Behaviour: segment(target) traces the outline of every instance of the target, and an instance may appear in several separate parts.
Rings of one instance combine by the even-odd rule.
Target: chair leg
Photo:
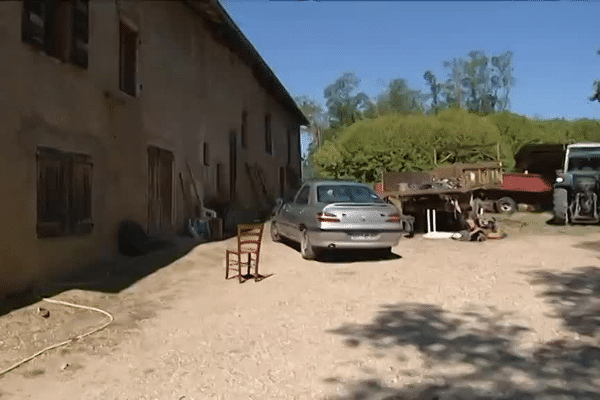
[[[258,281],[260,276],[259,273],[259,268],[258,270],[259,264],[259,254],[256,254],[255,265],[255,281]]]
[[[229,277],[229,258],[230,254],[228,253],[226,253],[226,279],[230,278]]]

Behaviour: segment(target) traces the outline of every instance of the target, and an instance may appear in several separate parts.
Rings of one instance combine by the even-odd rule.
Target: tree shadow
[[[387,371],[376,371],[372,379],[343,381],[336,377],[328,377],[325,382],[342,384],[345,394],[326,398],[330,400],[388,400],[411,399],[429,400],[438,399],[516,399],[557,398],[600,399],[600,384],[596,378],[600,373],[600,347],[580,343],[561,341],[550,342],[529,350],[523,346],[521,335],[530,328],[507,322],[511,314],[491,308],[481,311],[450,312],[431,304],[400,303],[391,305],[384,305],[371,324],[346,324],[330,332],[347,337],[344,342],[350,348],[365,346],[378,350],[389,356],[404,348],[413,348],[429,371],[427,378],[401,386],[394,386],[385,382],[381,376]],[[447,372],[446,366],[454,368],[452,373]]]
[[[565,326],[569,329],[581,335],[596,336],[600,333],[600,268],[592,266],[585,266],[566,272],[558,272],[546,270],[533,271],[529,273],[532,285],[545,285],[545,290],[540,294],[554,307],[554,317],[562,319]]]
[[[596,241],[585,241],[587,242],[582,242],[578,244],[573,246],[573,247],[586,250],[600,251],[600,242]]]
[[[25,307],[38,302],[43,297],[52,297],[66,291],[77,289],[109,293],[118,293],[145,277],[171,264],[186,255],[197,246],[201,245],[203,241],[187,237],[178,236],[153,242],[152,251],[138,256],[131,256],[117,255],[108,262],[90,265],[85,268],[47,280],[37,286],[33,286],[26,290],[21,292],[10,294],[0,304],[0,317],[14,310]]]

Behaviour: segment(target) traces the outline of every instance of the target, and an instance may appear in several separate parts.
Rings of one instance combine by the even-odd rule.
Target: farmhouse
[[[0,295],[23,289],[49,276],[70,271],[103,260],[116,253],[119,222],[132,219],[153,234],[180,232],[194,212],[194,185],[208,206],[229,212],[224,217],[228,226],[255,217],[269,200],[294,192],[300,178],[300,126],[308,123],[284,87],[216,0],[179,1],[25,0],[0,3],[0,44],[4,52],[0,62],[0,153],[0,186],[2,190],[0,222]]]

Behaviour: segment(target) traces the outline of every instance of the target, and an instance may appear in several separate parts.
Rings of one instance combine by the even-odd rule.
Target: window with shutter
[[[64,152],[58,150],[40,147],[37,153],[37,233],[39,238],[90,233],[92,229],[92,165],[90,156]]]
[[[88,0],[22,0],[22,41],[34,45],[48,55],[56,58],[64,62],[69,62],[87,69],[88,61],[88,53],[89,19]]]
[[[23,10],[22,15],[22,40],[26,42],[44,49],[46,41],[46,29],[47,9],[48,5],[45,0],[23,0],[22,6]]]
[[[272,154],[273,151],[272,146],[272,142],[271,121],[271,117],[269,114],[265,115],[265,123],[264,127],[265,131],[265,149],[266,153],[271,154]]]
[[[136,84],[137,86],[137,51],[138,33],[127,24],[120,20],[120,85],[120,90],[129,95],[135,97],[137,93]]]
[[[241,144],[242,148],[247,148],[247,126],[248,114],[247,110],[242,112],[242,117],[240,135]]]
[[[71,62],[86,69],[88,65],[88,51],[89,29],[89,4],[88,0],[74,0],[73,13],[72,45],[71,54]]]
[[[59,236],[64,234],[67,228],[66,224],[68,203],[66,181],[65,177],[66,173],[66,165],[61,154],[47,150],[40,150],[37,155],[37,169],[38,173],[37,194],[37,232],[39,237]]]

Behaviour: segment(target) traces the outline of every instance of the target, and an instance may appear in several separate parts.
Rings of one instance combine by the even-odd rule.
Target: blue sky
[[[221,0],[224,7],[293,96],[308,95],[324,105],[323,90],[345,71],[353,71],[362,80],[358,89],[373,97],[383,90],[386,83],[395,78],[405,78],[412,88],[428,91],[422,73],[431,69],[439,79],[446,80],[447,74],[442,65],[443,61],[464,56],[471,50],[484,50],[489,55],[496,55],[506,50],[513,51],[516,83],[511,96],[511,111],[521,114],[546,118],[562,117],[572,119],[581,117],[600,118],[600,103],[589,103],[593,81],[600,78],[600,35],[597,28],[600,14],[600,1],[583,2],[437,1],[293,1]]]

